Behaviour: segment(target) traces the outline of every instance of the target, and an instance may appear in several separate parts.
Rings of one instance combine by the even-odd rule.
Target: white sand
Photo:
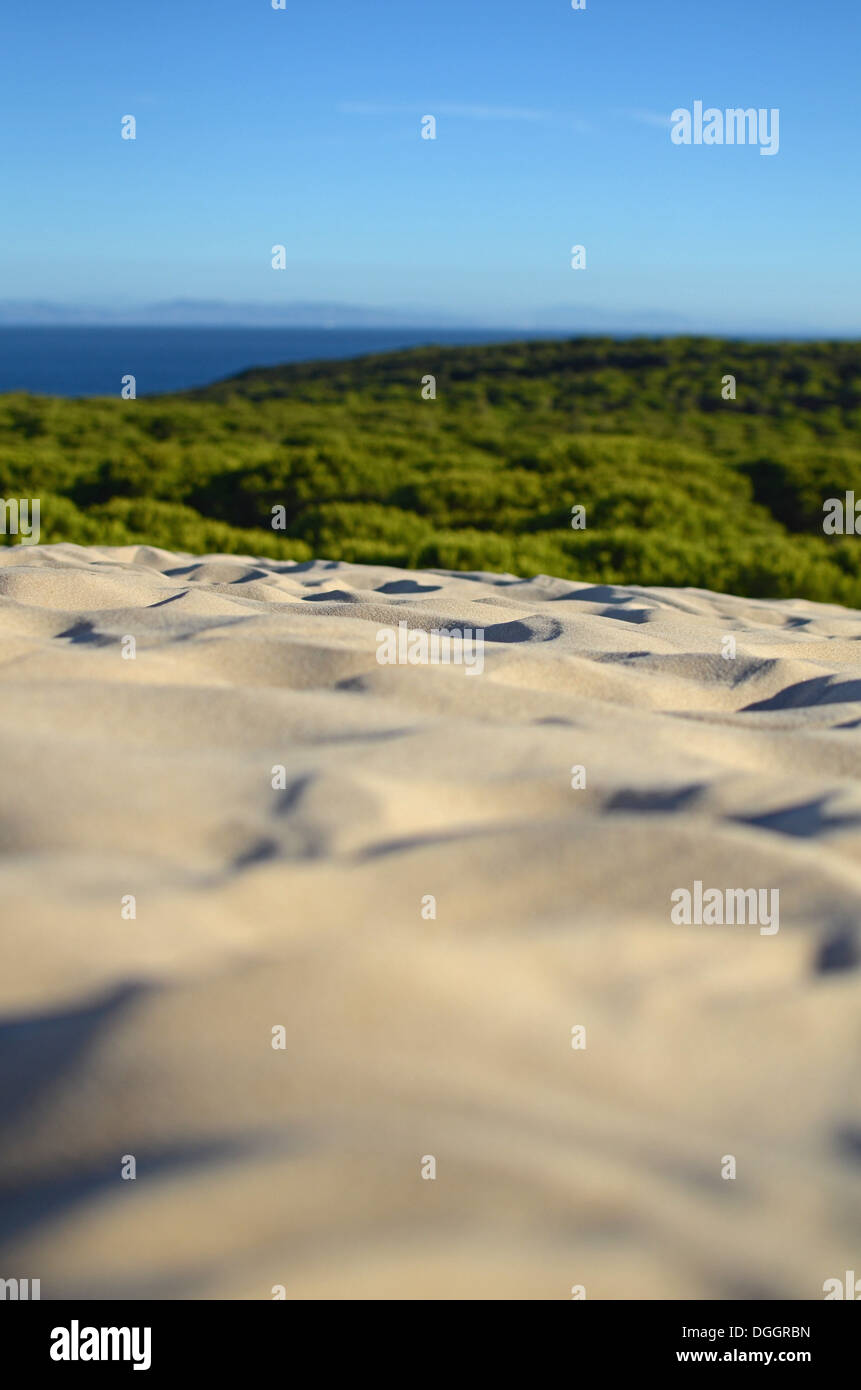
[[[822,1281],[861,1267],[861,970],[861,613],[802,602],[756,602],[698,591],[592,587],[556,579],[420,573],[320,562],[307,566],[68,545],[0,550],[0,789],[2,977],[0,981],[0,1277],[41,1277],[43,1297],[267,1297],[282,1283],[289,1298],[567,1298],[577,1284],[592,1298],[822,1298]],[[413,627],[485,628],[486,670],[377,664],[376,630],[403,620]],[[708,887],[779,889],[781,927],[672,925],[669,893],[698,879]],[[124,1154],[137,1158],[136,1181],[120,1179]],[[571,1049],[571,1027],[586,1026],[586,1050]],[[571,789],[573,764],[586,766],[586,790]],[[721,1178],[722,1156],[736,1156],[737,1179]],[[436,1157],[436,1181],[420,1177],[424,1155]],[[273,765],[285,765],[286,790],[271,788]],[[136,896],[136,920],[120,916],[126,894]],[[273,1026],[285,1026],[286,1049],[272,1050]],[[136,637],[136,660],[121,657],[124,636]],[[728,634],[738,641],[735,661],[720,656]],[[427,894],[437,898],[436,920],[421,916]]]

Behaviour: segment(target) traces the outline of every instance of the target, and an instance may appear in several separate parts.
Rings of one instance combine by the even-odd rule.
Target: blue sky
[[[133,6],[112,0],[42,1],[6,10],[0,53],[0,299],[39,299],[70,305],[123,305],[181,298],[239,301],[335,301],[422,316],[529,326],[556,316],[575,328],[582,322],[713,331],[860,333],[858,99],[861,8],[852,0],[590,0],[582,13],[562,0],[293,0],[280,12],[267,0],[152,0]],[[697,99],[716,107],[780,108],[780,152],[769,159],[755,147],[674,147],[666,118]],[[287,245],[288,270],[271,270],[270,247]],[[587,246],[587,270],[569,268],[573,243]],[[137,140],[120,140],[121,116],[136,116]],[[437,117],[437,140],[420,139],[420,118]]]

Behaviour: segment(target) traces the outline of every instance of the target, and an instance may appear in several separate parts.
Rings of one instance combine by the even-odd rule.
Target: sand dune
[[[0,1277],[41,1277],[43,1297],[268,1298],[279,1284],[290,1298],[563,1298],[581,1284],[590,1298],[821,1298],[823,1281],[861,1267],[861,935],[861,613],[810,603],[753,601],[699,591],[589,586],[564,580],[173,555],[157,549],[59,546],[0,550],[0,892],[3,904],[0,991]],[[699,880],[707,887],[779,890],[779,928],[672,923],[670,894]],[[483,629],[485,667],[378,664],[376,632],[405,621],[411,630]],[[125,1155],[136,1159],[135,1181],[120,1177]],[[586,1049],[570,1046],[574,1026],[586,1028]],[[436,1180],[420,1176],[425,1157],[436,1158]],[[720,1176],[726,1155],[736,1158],[735,1180]],[[572,788],[572,766],[585,768],[586,787]]]

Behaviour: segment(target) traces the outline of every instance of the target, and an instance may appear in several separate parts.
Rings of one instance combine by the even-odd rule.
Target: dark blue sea
[[[175,391],[206,385],[251,367],[328,358],[334,359],[427,344],[463,344],[510,340],[530,336],[522,330],[474,332],[444,329],[362,329],[158,327],[0,326],[0,393],[18,390],[62,396],[121,395],[123,375],[134,375],[138,396]]]

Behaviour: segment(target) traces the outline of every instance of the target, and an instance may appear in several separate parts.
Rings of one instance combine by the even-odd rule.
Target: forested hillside
[[[254,370],[201,391],[150,398],[69,400],[19,394],[0,396],[0,496],[41,498],[41,540],[112,544],[142,542],[199,553],[214,550],[295,559],[319,556],[406,566],[554,574],[583,580],[706,587],[754,596],[796,596],[861,605],[861,536],[823,536],[823,501],[854,488],[861,498],[861,344],[846,342],[775,344],[675,338],[659,340],[584,339],[451,348],[424,348],[373,357]],[[722,380],[731,373],[737,380],[737,399],[722,399]],[[572,506],[585,507],[585,529],[571,529]],[[436,399],[422,399],[422,379],[435,377]]]

